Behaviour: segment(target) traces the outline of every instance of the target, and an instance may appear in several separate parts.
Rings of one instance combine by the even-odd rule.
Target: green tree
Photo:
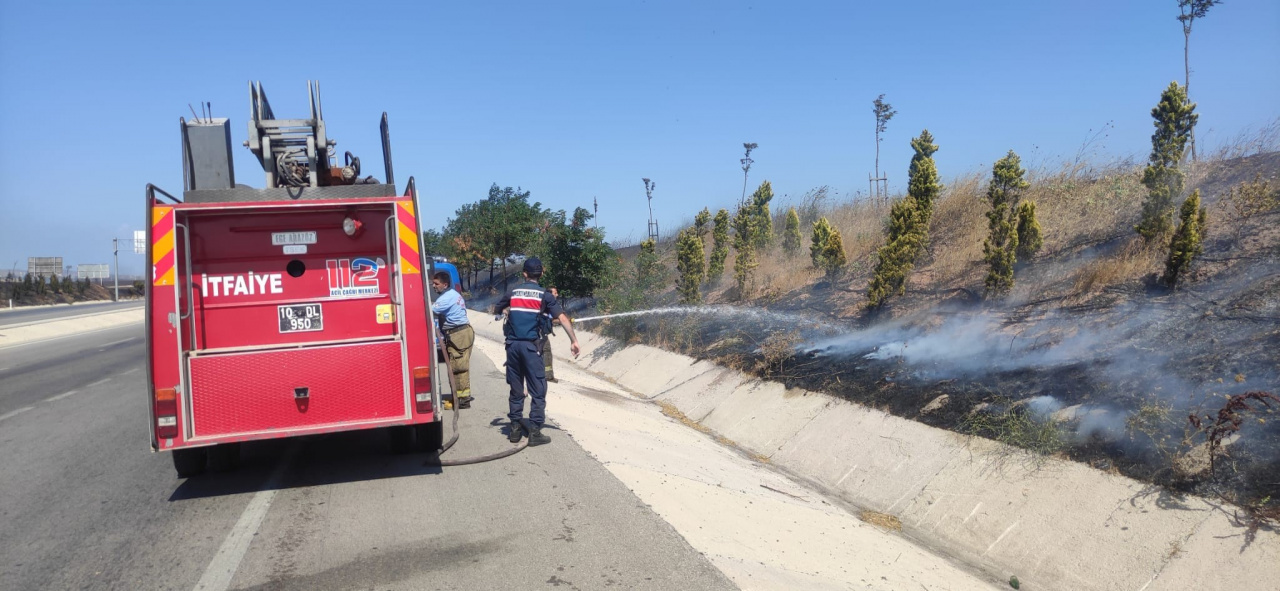
[[[708,282],[713,282],[719,279],[723,274],[730,243],[730,215],[726,209],[720,209],[715,216],[712,233],[714,246],[709,258],[707,276]]]
[[[708,225],[711,221],[711,215],[708,208],[705,207],[695,216],[693,228],[699,240],[703,242],[704,251],[706,246],[705,241],[705,237],[708,230]]]
[[[918,137],[911,140],[910,144],[914,152],[909,167],[909,175],[908,194],[914,199],[921,214],[921,222],[926,228],[929,223],[937,199],[943,189],[935,163],[932,156],[938,149],[933,137],[926,128]]]
[[[782,245],[784,251],[788,257],[793,257],[799,250],[801,246],[802,238],[800,230],[800,221],[798,211],[793,207],[789,209],[786,217],[784,235]]]
[[[906,280],[918,255],[923,249],[926,238],[924,216],[914,198],[909,195],[907,197],[896,201],[891,205],[887,242],[877,252],[877,260],[868,290],[868,306],[873,308],[881,306],[891,297],[904,293]]]
[[[423,232],[420,247],[423,253],[429,255],[443,255],[443,248],[444,236],[440,231],[433,229],[428,229]]]
[[[826,217],[821,217],[813,223],[812,228],[810,252],[811,260],[815,268],[822,269],[826,268],[824,259],[826,252],[826,247],[833,229]]]
[[[827,237],[822,253],[823,269],[828,280],[833,281],[842,273],[847,263],[847,259],[845,254],[841,236],[837,228],[832,227],[830,233]]]
[[[572,217],[567,220],[564,210],[550,214],[543,244],[537,249],[544,259],[543,284],[557,288],[565,300],[582,297],[593,297],[608,290],[617,280],[617,253],[604,242],[604,229],[587,227],[593,216],[590,211],[577,206]]]
[[[751,285],[754,274],[754,270],[758,265],[756,258],[756,241],[758,217],[749,205],[741,208],[733,220],[733,245],[735,250],[734,277],[738,289],[739,297],[745,298]]]
[[[1179,279],[1189,267],[1193,259],[1201,253],[1203,234],[1207,220],[1206,210],[1200,204],[1200,193],[1197,189],[1183,202],[1180,212],[1180,224],[1172,236],[1163,281],[1171,287],[1175,287]]]
[[[524,253],[533,243],[536,237],[536,231],[547,218],[539,202],[529,202],[530,192],[510,187],[500,188],[494,183],[489,190],[489,196],[481,205],[483,225],[480,229],[480,236],[485,245],[484,251],[489,261],[491,282],[495,267],[499,260],[503,270],[503,287],[507,287],[506,261],[511,254]]]
[[[704,259],[703,242],[699,237],[695,228],[681,230],[677,242],[677,269],[678,273],[677,288],[682,303],[689,304],[698,304],[701,300],[699,287],[704,277]]]
[[[1180,13],[1177,18],[1181,23],[1184,36],[1184,69],[1185,73],[1184,88],[1189,98],[1189,40],[1192,30],[1192,26],[1195,20],[1206,16],[1208,10],[1215,5],[1220,4],[1220,0],[1177,0]],[[1192,130],[1190,139],[1192,160],[1196,158],[1194,133]]]
[[[877,261],[868,290],[868,307],[878,307],[884,304],[888,298],[904,293],[907,278],[916,261],[927,245],[929,223],[935,203],[942,190],[937,169],[932,156],[938,149],[933,137],[926,128],[917,138],[913,138],[910,143],[914,153],[909,166],[908,196],[892,204],[890,211],[886,243],[877,252]]]
[[[1147,165],[1143,173],[1142,182],[1149,192],[1144,202],[1140,222],[1134,229],[1149,243],[1166,236],[1171,229],[1171,217],[1174,199],[1182,193],[1184,186],[1184,177],[1178,166],[1182,159],[1190,135],[1199,117],[1194,112],[1196,104],[1188,102],[1186,91],[1174,81],[1162,93],[1160,102],[1151,112],[1156,130],[1152,136],[1152,151]]]
[[[49,285],[50,292],[56,294],[61,293],[62,289],[62,285],[58,275],[54,274],[50,276]]]
[[[648,239],[641,243],[640,250],[635,262],[637,284],[647,296],[656,295],[663,287],[667,279],[667,270],[662,264],[656,252],[656,244],[654,240]]]
[[[998,295],[1007,293],[1014,283],[1014,268],[1018,246],[1018,235],[1016,231],[1016,208],[1022,193],[1030,185],[1024,178],[1025,170],[1021,168],[1019,155],[1010,150],[1007,156],[996,162],[993,167],[993,176],[987,192],[987,199],[992,209],[987,213],[990,233],[983,246],[984,257],[990,268],[984,283],[988,293]]]
[[[1016,232],[1018,240],[1017,258],[1023,260],[1029,259],[1039,251],[1043,244],[1042,232],[1035,213],[1035,203],[1031,201],[1025,201],[1018,207]]]
[[[770,182],[766,179],[752,195],[749,205],[749,213],[754,218],[751,223],[752,244],[757,250],[766,248],[773,243],[773,229],[769,203],[774,196]]]

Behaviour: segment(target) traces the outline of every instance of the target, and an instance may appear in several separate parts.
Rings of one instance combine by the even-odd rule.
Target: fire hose
[[[453,373],[449,370],[448,374],[451,391],[454,397],[452,408],[453,415],[451,425],[452,435],[442,446],[437,457],[439,466],[459,466],[487,462],[511,456],[525,449],[528,445],[528,440],[526,439],[508,449],[495,453],[467,458],[445,459],[439,457],[449,450],[459,439],[458,424],[460,412],[457,395],[458,389]],[[439,351],[444,359],[448,359],[448,353],[446,349],[446,339],[442,337],[439,341]]]

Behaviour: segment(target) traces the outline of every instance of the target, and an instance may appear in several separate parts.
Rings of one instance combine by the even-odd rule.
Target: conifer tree
[[[753,278],[754,270],[758,265],[756,258],[756,248],[758,232],[758,217],[750,203],[747,207],[740,208],[733,220],[733,228],[734,232],[733,243],[735,251],[734,276],[740,297],[745,297]],[[756,203],[753,198],[752,204]]]
[[[879,307],[890,297],[902,294],[905,290],[906,278],[914,266],[916,260],[926,247],[928,238],[928,228],[934,204],[942,188],[932,154],[938,150],[933,137],[926,129],[910,142],[914,152],[909,168],[908,197],[892,204],[890,212],[889,230],[886,242],[877,252],[878,259],[868,291],[868,303],[870,307]]]
[[[714,246],[709,258],[707,277],[708,282],[713,282],[719,279],[723,274],[729,247],[730,216],[726,209],[720,209],[714,218],[714,224],[712,232]]]
[[[1180,212],[1180,224],[1170,240],[1170,249],[1163,278],[1164,282],[1171,287],[1176,287],[1179,278],[1185,273],[1193,259],[1201,253],[1203,233],[1207,219],[1206,210],[1200,206],[1200,193],[1197,189],[1182,204]]]
[[[699,288],[704,276],[704,254],[702,241],[693,227],[680,231],[677,242],[677,269],[679,276],[677,280],[677,289],[682,303],[689,304],[695,304],[700,303],[701,299]]]
[[[845,254],[841,236],[837,228],[832,227],[830,233],[826,238],[822,253],[823,269],[828,280],[835,280],[844,269],[847,263],[847,259]]]
[[[1025,201],[1018,207],[1017,218],[1017,235],[1018,239],[1017,258],[1023,260],[1029,259],[1039,251],[1043,244],[1042,231],[1035,214],[1035,203],[1031,201]]]
[[[647,296],[651,295],[658,291],[665,282],[667,269],[663,267],[656,253],[656,244],[654,240],[649,239],[642,242],[640,252],[635,260],[637,287]]]
[[[1179,169],[1189,137],[1198,119],[1198,115],[1194,113],[1196,105],[1189,102],[1184,88],[1174,81],[1164,90],[1159,103],[1151,112],[1156,130],[1152,136],[1152,150],[1148,164],[1143,173],[1142,182],[1149,192],[1144,202],[1140,222],[1134,229],[1149,243],[1168,235],[1172,225],[1171,218],[1174,200],[1183,192],[1185,178]]]
[[[705,241],[705,237],[708,229],[707,227],[711,220],[711,215],[708,208],[704,207],[694,218],[694,230],[699,240],[703,242],[704,251],[706,246]]]
[[[984,283],[988,294],[1000,295],[1012,288],[1014,281],[1014,268],[1018,246],[1018,235],[1016,231],[1016,207],[1022,192],[1029,185],[1024,178],[1025,170],[1021,168],[1019,155],[1010,150],[1007,156],[994,164],[992,179],[987,192],[987,199],[992,209],[987,213],[990,233],[983,246],[984,256],[990,268]]]
[[[812,228],[810,252],[811,260],[815,268],[824,269],[825,265],[826,247],[833,229],[826,217],[821,217],[813,223]]]
[[[890,297],[900,295],[905,291],[905,279],[912,269],[916,258],[923,249],[925,238],[923,216],[915,199],[909,195],[905,198],[897,201],[891,206],[889,224],[889,236],[886,244],[877,251],[878,259],[868,291],[868,305],[873,308],[883,305]]]
[[[773,241],[773,229],[769,203],[774,196],[770,182],[766,179],[752,195],[748,203],[747,213],[751,218],[751,243],[757,249],[767,248]]]
[[[786,217],[784,235],[782,245],[784,251],[788,257],[792,257],[798,252],[801,245],[802,239],[800,231],[800,221],[798,213],[794,207],[789,209]]]
[[[937,169],[932,156],[938,149],[933,137],[926,128],[919,137],[911,139],[910,144],[914,151],[909,168],[909,175],[908,194],[916,201],[917,207],[921,214],[921,221],[926,229],[931,218],[935,202],[942,189]]]

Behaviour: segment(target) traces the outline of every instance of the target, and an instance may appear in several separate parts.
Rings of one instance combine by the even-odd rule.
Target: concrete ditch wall
[[[579,332],[582,356],[573,363],[618,383],[640,397],[674,406],[690,419],[776,467],[816,485],[853,507],[894,515],[901,520],[904,534],[932,549],[975,566],[1000,582],[1016,574],[1024,589],[1067,591],[1094,590],[1156,591],[1280,589],[1280,533],[1263,529],[1247,544],[1246,529],[1235,521],[1233,507],[1195,497],[1176,497],[1144,483],[1071,462],[1040,458],[992,441],[966,437],[823,394],[784,387],[729,369],[644,345],[626,346],[592,333]],[[487,314],[471,313],[477,332],[500,339],[501,327]],[[562,335],[552,339],[557,364],[569,361],[568,339]]]

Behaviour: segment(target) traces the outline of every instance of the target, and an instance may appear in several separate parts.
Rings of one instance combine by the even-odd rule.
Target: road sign
[[[50,277],[56,275],[61,275],[64,271],[62,257],[29,257],[28,262],[28,274],[36,276]]]
[[[104,279],[110,277],[109,264],[81,264],[77,266],[77,277],[81,279]]]
[[[133,248],[135,254],[145,254],[146,250],[146,236],[145,231],[139,230],[133,231]]]

